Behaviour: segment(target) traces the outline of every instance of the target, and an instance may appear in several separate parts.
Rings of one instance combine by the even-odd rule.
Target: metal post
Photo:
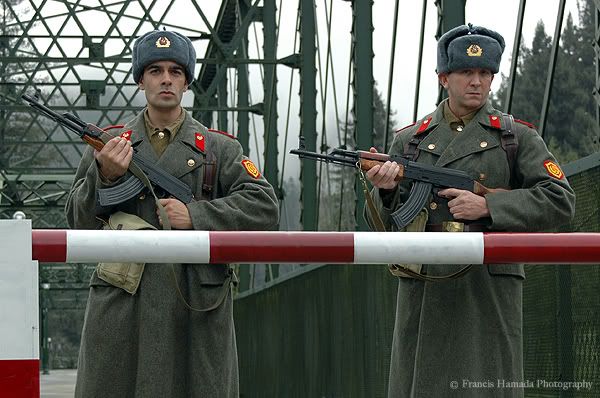
[[[465,8],[466,0],[436,0],[435,4],[438,8],[438,26],[436,35],[436,39],[439,39],[445,33],[453,28],[465,24]],[[443,99],[447,98],[447,94],[441,85],[439,87],[437,104],[439,104]]]
[[[247,108],[249,105],[249,93],[248,66],[244,63],[237,64],[237,84],[238,88],[237,97],[237,103],[240,108]],[[243,149],[245,155],[249,155],[249,113],[246,111],[239,111],[237,114],[237,137]],[[238,51],[238,57],[246,59],[248,58],[248,38],[247,31],[240,45],[240,51]],[[239,26],[239,21],[244,19],[248,11],[248,5],[243,0],[238,0],[238,7],[240,15],[237,23]]]
[[[552,48],[547,77],[542,109],[540,119],[540,125],[538,131],[541,137],[544,137],[544,133],[547,122],[547,117],[552,91],[552,83],[556,66],[562,28],[562,22],[563,22],[566,0],[561,0],[559,5]]]
[[[218,83],[217,93],[217,103],[220,110],[218,112],[218,129],[222,131],[228,131],[228,118],[226,109],[228,100],[228,86],[227,67],[224,65],[220,65],[219,68],[224,68],[225,70],[221,78]]]
[[[357,149],[368,150],[373,144],[374,129],[373,116],[373,91],[374,81],[373,77],[372,12],[373,1],[357,1],[352,3],[353,17],[352,39],[354,44],[354,79],[353,83],[354,93],[354,132]],[[360,180],[356,177],[355,188],[356,193],[355,222],[357,230],[368,230],[369,228],[363,216],[364,206],[364,195]]]
[[[316,72],[315,61],[316,55],[315,32],[315,17],[313,0],[299,0],[299,11],[301,20],[300,27],[300,91],[301,103],[300,107],[301,133],[305,140],[305,148],[310,151],[316,151],[317,136],[316,131]],[[317,202],[316,189],[317,185],[316,162],[309,160],[302,160],[301,176],[302,192],[302,210],[301,219],[304,230],[316,230],[318,226],[316,214]]]
[[[264,65],[264,102],[265,106],[264,123],[265,157],[264,172],[265,177],[275,189],[277,197],[281,198],[279,190],[278,171],[278,142],[277,121],[278,117],[277,108],[277,65],[268,63]],[[263,47],[264,57],[267,60],[275,59],[277,47],[276,39],[276,7],[275,0],[264,0],[262,19],[263,23],[264,41]]]
[[[514,91],[514,83],[516,78],[518,61],[520,46],[522,35],[522,29],[523,25],[526,0],[520,0],[520,2],[517,20],[517,25],[515,33],[509,79],[508,87],[505,102],[505,113],[511,113],[513,95]]]
[[[595,10],[594,14],[595,16],[595,33],[594,48],[596,56],[595,68],[596,70],[596,86],[594,92],[594,97],[596,101],[596,124],[600,127],[600,0],[594,0],[594,4]],[[600,135],[596,137],[596,143],[600,143]]]
[[[48,334],[48,293],[50,288],[50,284],[46,283],[42,283],[40,292],[41,296],[41,302],[42,306],[41,311],[41,345],[42,349],[41,354],[41,363],[42,373],[45,375],[49,374],[49,346],[50,338]]]
[[[426,18],[427,4],[427,0],[423,0],[422,10],[421,25],[419,46],[418,59],[417,72],[415,90],[414,104],[413,111],[413,122],[416,122],[418,115],[418,110],[420,90],[420,84],[422,68],[422,64],[424,41],[425,26]]]

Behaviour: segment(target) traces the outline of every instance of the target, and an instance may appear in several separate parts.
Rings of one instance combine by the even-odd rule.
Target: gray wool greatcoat
[[[392,346],[388,397],[523,397],[523,389],[507,387],[509,382],[523,382],[522,319],[522,284],[525,277],[522,264],[506,265],[474,265],[471,271],[461,278],[438,282],[428,282],[407,278],[399,278],[395,324]],[[397,134],[389,154],[403,154],[405,144],[428,118],[432,118],[423,129],[424,138],[419,145],[418,162],[462,170],[489,188],[511,188],[511,191],[488,194],[486,199],[491,215],[489,230],[519,232],[551,229],[569,221],[574,213],[574,194],[565,177],[559,179],[551,176],[543,163],[555,160],[535,130],[519,122],[513,123],[519,144],[514,173],[516,182],[511,187],[507,156],[501,146],[500,133],[505,127],[500,112],[489,105],[483,106],[460,133],[454,132],[443,117],[443,102],[435,112]],[[395,191],[374,190],[374,198],[388,230],[394,230],[390,216],[406,199],[410,182],[404,180]],[[454,220],[444,199],[432,196],[428,207],[430,225]],[[425,265],[422,271],[429,275],[446,275],[461,269],[463,265]],[[494,116],[502,123],[499,129],[492,125],[490,116]]]
[[[183,298],[194,308],[208,308],[227,295],[220,305],[212,311],[200,312],[188,310],[176,290],[171,264],[146,264],[138,290],[132,295],[99,279],[95,271],[92,277],[81,342],[76,391],[76,397],[238,397],[238,365],[230,288],[231,272],[228,265],[174,264],[174,269]],[[179,131],[159,159],[146,136],[143,111],[122,130],[132,130],[131,140],[141,154],[154,160],[156,164],[190,186],[196,198],[200,197],[204,174],[205,153],[195,145],[195,132],[201,132],[206,139],[206,146],[216,155],[217,167],[214,182],[215,200],[194,200],[188,206],[194,230],[272,230],[278,222],[278,203],[271,186],[262,176],[254,177],[242,166],[243,155],[241,145],[234,139],[225,135],[209,131],[187,113]],[[119,210],[137,215],[159,229],[154,199],[148,194],[130,200],[111,209],[96,209],[96,191],[103,186],[90,146],[81,160],[66,208],[69,226],[79,229],[100,229],[103,225],[96,217],[97,212],[109,213]]]

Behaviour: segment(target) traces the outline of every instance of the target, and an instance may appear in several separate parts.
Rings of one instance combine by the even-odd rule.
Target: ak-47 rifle
[[[382,153],[373,153],[365,151],[353,151],[340,148],[333,149],[329,154],[320,154],[315,152],[307,151],[304,144],[304,137],[300,137],[299,149],[291,150],[291,154],[297,155],[301,158],[353,167],[359,167],[366,172],[376,165],[380,165],[387,161],[395,162],[401,167],[394,180],[398,181],[403,178],[414,180],[409,196],[405,203],[395,212],[391,216],[398,228],[404,228],[412,221],[426,204],[430,193],[446,188],[455,188],[469,191],[481,196],[505,189],[490,189],[475,181],[464,171],[449,168],[445,168],[418,163],[406,159],[399,155],[390,155]]]
[[[132,174],[127,180],[113,187],[98,190],[98,198],[101,206],[112,206],[137,196],[144,188],[145,184],[140,179],[145,177],[138,172],[140,169],[154,187],[157,192],[158,196],[165,197],[171,196],[185,203],[191,203],[194,194],[189,186],[170,174],[158,167],[150,160],[140,155],[134,146],[132,161],[130,167]],[[21,98],[37,111],[78,135],[84,141],[100,152],[106,142],[113,137],[100,128],[90,123],[86,123],[74,115],[69,113],[59,114],[41,103],[38,98],[24,94]]]

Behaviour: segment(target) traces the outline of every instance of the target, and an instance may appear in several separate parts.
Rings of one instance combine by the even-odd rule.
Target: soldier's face
[[[490,70],[477,68],[472,68],[454,71],[450,73],[444,73],[439,75],[439,83],[448,91],[449,103],[451,110],[458,116],[463,116],[472,112],[478,109],[485,104],[488,98],[492,81],[494,76]]]
[[[185,72],[183,67],[176,63],[171,61],[161,61],[150,64],[146,67],[138,85],[140,89],[145,91],[145,95],[149,106],[159,110],[169,110],[179,106],[184,92],[187,91],[188,86],[186,82]]]

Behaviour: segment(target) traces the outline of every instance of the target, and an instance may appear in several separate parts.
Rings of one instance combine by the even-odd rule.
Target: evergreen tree
[[[323,165],[320,179],[321,189],[319,213],[319,230],[355,230],[355,203],[356,199],[355,184],[358,172],[354,169],[332,165]],[[386,127],[388,131],[388,149],[394,136],[394,127],[396,123],[391,112],[390,122],[386,125],[387,108],[384,100],[375,83],[373,90],[373,128],[372,135],[374,147],[383,152],[383,145]],[[351,120],[346,127],[345,121],[339,121],[348,149],[369,150],[369,148],[355,148],[355,125]]]
[[[558,54],[544,137],[550,149],[561,162],[565,163],[590,154],[598,150],[597,138],[599,130],[595,114],[596,102],[592,94],[592,89],[595,85],[595,55],[592,44],[595,36],[595,25],[594,16],[595,6],[593,0],[578,1],[580,26],[575,25],[571,14],[568,15],[561,36],[560,49]],[[512,113],[516,118],[526,120],[538,126],[540,119],[552,44],[552,39],[546,34],[544,25],[541,21],[537,24],[531,50],[522,44],[515,82],[512,109]],[[506,94],[508,86],[508,78],[503,75],[503,81],[499,90],[493,98],[494,103],[501,109],[505,109]]]

